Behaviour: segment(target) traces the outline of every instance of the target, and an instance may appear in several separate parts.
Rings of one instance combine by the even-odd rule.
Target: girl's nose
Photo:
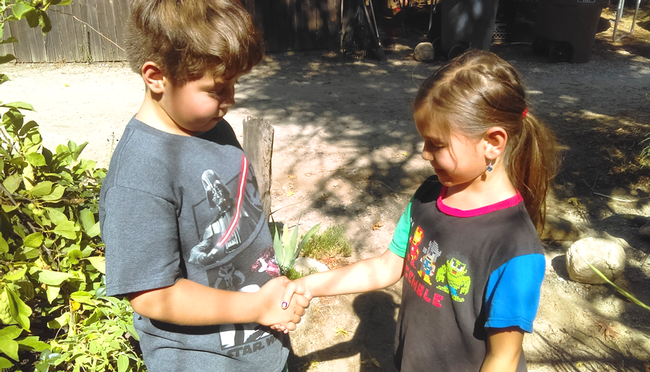
[[[422,151],[421,155],[424,160],[431,161],[434,159],[433,154],[425,148]]]

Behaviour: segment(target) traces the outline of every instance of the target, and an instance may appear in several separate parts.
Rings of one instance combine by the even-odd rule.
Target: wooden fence
[[[5,26],[4,37],[15,36],[19,43],[0,45],[0,55],[12,54],[17,58],[17,62],[86,62],[119,61],[127,58],[124,52],[119,46],[123,45],[123,30],[128,11],[128,0],[74,0],[70,6],[55,6],[47,12],[52,21],[52,30],[44,36],[38,28],[30,29],[25,20],[8,22]],[[289,50],[328,49],[335,46],[338,33],[340,15],[339,10],[341,0],[241,0],[252,16],[259,30],[263,33],[266,43],[266,50],[270,52]]]

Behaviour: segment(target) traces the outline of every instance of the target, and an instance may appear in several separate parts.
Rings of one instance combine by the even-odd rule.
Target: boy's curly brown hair
[[[127,57],[132,70],[139,74],[144,63],[151,61],[157,64],[165,76],[175,84],[182,85],[208,74],[214,77],[223,76],[230,77],[249,72],[263,58],[264,48],[262,37],[256,30],[249,14],[237,0],[132,0],[125,33]]]

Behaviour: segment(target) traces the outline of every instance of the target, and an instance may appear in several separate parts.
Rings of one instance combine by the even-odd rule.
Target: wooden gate
[[[39,28],[30,29],[25,20],[6,22],[3,37],[15,36],[19,43],[0,45],[0,55],[13,54],[19,62],[89,62],[120,61],[126,59],[126,53],[120,48],[123,44],[123,30],[128,11],[128,0],[74,0],[71,5],[54,7],[48,11],[52,24],[52,31],[43,36]],[[339,29],[339,14],[340,0],[240,0],[252,15],[258,29],[264,34],[267,52],[294,50],[325,49],[335,48]]]

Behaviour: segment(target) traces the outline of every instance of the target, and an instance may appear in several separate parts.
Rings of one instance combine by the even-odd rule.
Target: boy
[[[145,363],[149,371],[282,371],[289,352],[285,336],[263,327],[280,322],[294,330],[309,302],[304,296],[281,308],[280,297],[288,279],[281,277],[273,254],[272,241],[258,194],[255,176],[230,126],[223,118],[234,102],[234,83],[260,61],[263,55],[263,43],[244,8],[235,0],[133,0],[125,39],[131,69],[142,76],[147,89],[142,106],[128,125],[113,155],[100,195],[100,220],[106,251],[108,295],[126,295],[134,310],[134,325],[138,333]]]

